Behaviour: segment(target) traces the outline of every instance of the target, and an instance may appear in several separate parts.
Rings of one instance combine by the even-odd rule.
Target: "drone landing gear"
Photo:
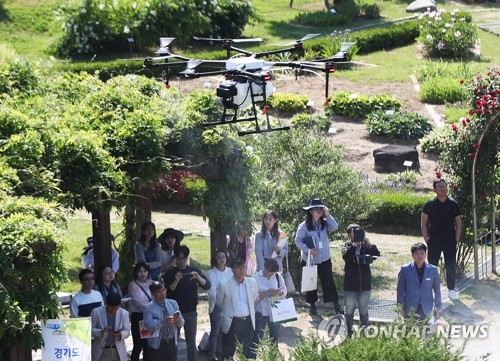
[[[259,87],[263,92],[260,94],[255,94],[252,84],[250,82],[245,88],[251,100],[251,115],[244,118],[238,118],[238,113],[239,105],[235,103],[235,97],[237,96],[238,92],[234,86],[234,84],[228,84],[228,86],[220,86],[218,89],[219,102],[223,107],[223,112],[219,121],[201,124],[204,126],[210,126],[236,123],[240,122],[253,121],[255,122],[255,130],[243,131],[239,131],[237,135],[241,136],[251,134],[257,134],[267,132],[283,130],[290,130],[289,126],[274,128],[271,126],[268,112],[269,108],[268,106],[264,105],[263,113],[265,114],[267,126],[265,129],[261,129],[259,125],[259,119],[256,104],[258,101],[262,101],[266,104],[266,80],[263,79]],[[255,83],[255,80],[250,81]]]
[[[258,123],[258,119],[255,107],[255,103],[253,109],[255,116],[255,130],[243,131],[239,131],[237,135],[242,136],[252,134],[257,134],[270,132],[275,131],[288,130],[291,128],[288,126],[273,128],[270,123],[270,119],[268,111],[269,111],[269,107],[265,104],[263,113],[265,114],[266,120],[266,127],[265,129],[261,129]]]

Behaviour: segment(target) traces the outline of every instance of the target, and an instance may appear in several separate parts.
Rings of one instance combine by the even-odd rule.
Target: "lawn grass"
[[[62,2],[61,0],[0,0],[0,43],[9,43],[17,52],[22,57],[32,60],[40,58],[47,58],[48,54],[48,49],[51,44],[61,33],[61,28],[59,23],[55,21],[55,11]]]

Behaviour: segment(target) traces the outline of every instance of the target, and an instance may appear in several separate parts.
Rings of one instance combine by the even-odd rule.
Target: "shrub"
[[[399,110],[401,107],[401,102],[394,98],[388,95],[378,95],[370,97],[360,94],[346,92],[342,92],[330,97],[330,101],[325,110],[325,114],[334,113],[332,114],[342,115],[358,119],[363,118],[374,111],[383,110]]]
[[[332,123],[330,118],[317,115],[312,115],[304,113],[300,113],[293,116],[291,120],[291,123],[297,126],[307,128],[314,127],[318,127],[321,129],[328,129]]]
[[[382,9],[381,5],[375,2],[367,1],[362,0],[358,2],[358,4],[360,12],[360,16],[361,16],[367,19],[373,19],[380,18],[380,14]]]
[[[11,95],[28,96],[34,92],[39,86],[40,76],[38,70],[28,62],[22,59],[8,60],[5,64],[0,66],[0,93],[6,93]]]
[[[382,193],[368,193],[368,199],[372,205],[369,209],[366,215],[367,223],[373,226],[381,227],[388,226],[402,226],[415,233],[420,231],[420,221],[423,205],[429,200],[428,196],[417,195],[410,192],[384,192]]]
[[[357,2],[353,0],[344,0],[342,1],[334,2],[334,6],[333,6],[336,12],[335,16],[336,15],[340,14],[352,20],[356,19],[359,16],[360,12],[359,6]]]
[[[408,22],[359,31],[360,32],[351,33],[349,40],[358,43],[360,54],[365,54],[377,51],[390,49],[408,45],[414,43],[419,34],[418,21],[408,21]]]
[[[394,173],[388,174],[384,179],[380,180],[378,178],[374,181],[369,181],[367,184],[367,188],[372,192],[377,194],[386,192],[387,193],[402,192],[400,191],[408,192],[406,191],[412,192],[415,188],[417,182],[420,176],[418,172],[410,169],[406,169],[405,171]]]
[[[451,103],[465,100],[466,96],[466,93],[458,80],[447,77],[442,78],[430,78],[422,83],[419,93],[419,97],[423,103],[424,102],[434,104],[438,104]]]
[[[195,29],[197,35],[211,35],[225,37],[238,37],[249,20],[256,16],[249,2],[238,0],[224,0],[217,2],[204,1],[174,0],[167,1],[159,0],[102,0],[98,1],[90,0],[82,0],[78,3],[61,7],[58,12],[58,18],[62,21],[64,34],[55,46],[57,53],[66,56],[118,50],[125,51],[129,49],[128,38],[133,38],[135,47],[139,49],[146,49],[153,46],[157,46],[159,34],[166,34],[177,39],[177,43],[186,43],[193,34],[185,29]]]
[[[470,67],[468,63],[460,62],[451,62],[440,60],[434,61],[425,61],[427,62],[416,71],[416,76],[419,82],[423,82],[429,79],[433,78],[446,77],[453,78],[458,80],[463,79],[472,79],[473,75]]]
[[[392,115],[387,114],[383,112],[374,112],[366,118],[365,122],[369,134],[387,136],[392,138],[413,139],[419,139],[430,132],[431,126],[426,118],[417,114],[406,114],[397,112]]]
[[[306,107],[308,100],[307,96],[298,94],[288,93],[276,93],[271,96],[268,99],[269,104],[274,108],[281,111],[288,112],[295,112],[300,111],[306,109]]]
[[[448,146],[447,143],[452,133],[451,127],[447,126],[439,128],[435,128],[429,133],[419,140],[419,147],[422,152],[430,153],[439,154]]]
[[[471,14],[467,12],[455,10],[448,12],[443,9],[436,11],[428,11],[419,17],[420,21],[420,35],[418,40],[422,42],[428,56],[458,59],[470,57],[472,48],[473,48],[478,38],[477,29],[473,23]]]
[[[304,25],[319,27],[326,27],[344,25],[351,23],[352,20],[347,16],[340,14],[332,14],[331,12],[323,10],[319,10],[311,12],[299,12],[296,16],[293,21],[299,24]]]
[[[163,174],[157,182],[152,187],[152,194],[154,199],[167,202],[173,201],[183,203],[191,199],[199,198],[206,188],[205,182],[199,178],[196,174],[185,170],[174,170],[167,174]],[[188,182],[190,189],[188,192]]]

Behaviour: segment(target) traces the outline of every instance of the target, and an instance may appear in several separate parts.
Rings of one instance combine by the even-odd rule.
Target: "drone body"
[[[206,60],[192,59],[171,53],[168,47],[174,38],[160,38],[160,49],[155,53],[161,56],[144,60],[144,68],[185,66],[185,70],[178,73],[188,78],[218,75],[224,76],[224,80],[220,81],[217,86],[217,103],[223,107],[222,115],[219,120],[202,125],[209,126],[249,121],[255,122],[255,130],[247,131],[239,131],[240,135],[290,129],[288,126],[277,128],[271,126],[268,112],[267,99],[273,94],[274,90],[269,72],[273,66],[278,66],[324,72],[326,76],[325,96],[328,102],[328,84],[329,74],[335,71],[333,63],[344,62],[348,59],[345,50],[328,59],[317,59],[313,61],[270,62],[262,58],[267,56],[287,52],[293,52],[303,49],[302,42],[320,34],[310,34],[292,44],[292,47],[264,52],[255,53],[234,47],[233,43],[248,41],[261,41],[261,38],[251,39],[226,39],[194,38],[199,40],[221,41],[223,48],[227,51],[228,59],[224,61],[218,60]],[[259,115],[257,111],[257,104],[263,104],[263,113],[268,124],[264,130],[259,127]],[[239,117],[239,110],[249,108],[251,115],[244,118]],[[196,71],[199,66],[218,69],[211,71]],[[235,57],[230,57],[231,50],[240,54]],[[167,62],[171,58],[181,60],[174,62]],[[163,63],[155,62],[164,59]]]

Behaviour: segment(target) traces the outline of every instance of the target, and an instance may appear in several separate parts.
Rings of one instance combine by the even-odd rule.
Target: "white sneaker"
[[[449,290],[448,295],[449,299],[454,301],[459,299],[458,295],[455,290]]]

